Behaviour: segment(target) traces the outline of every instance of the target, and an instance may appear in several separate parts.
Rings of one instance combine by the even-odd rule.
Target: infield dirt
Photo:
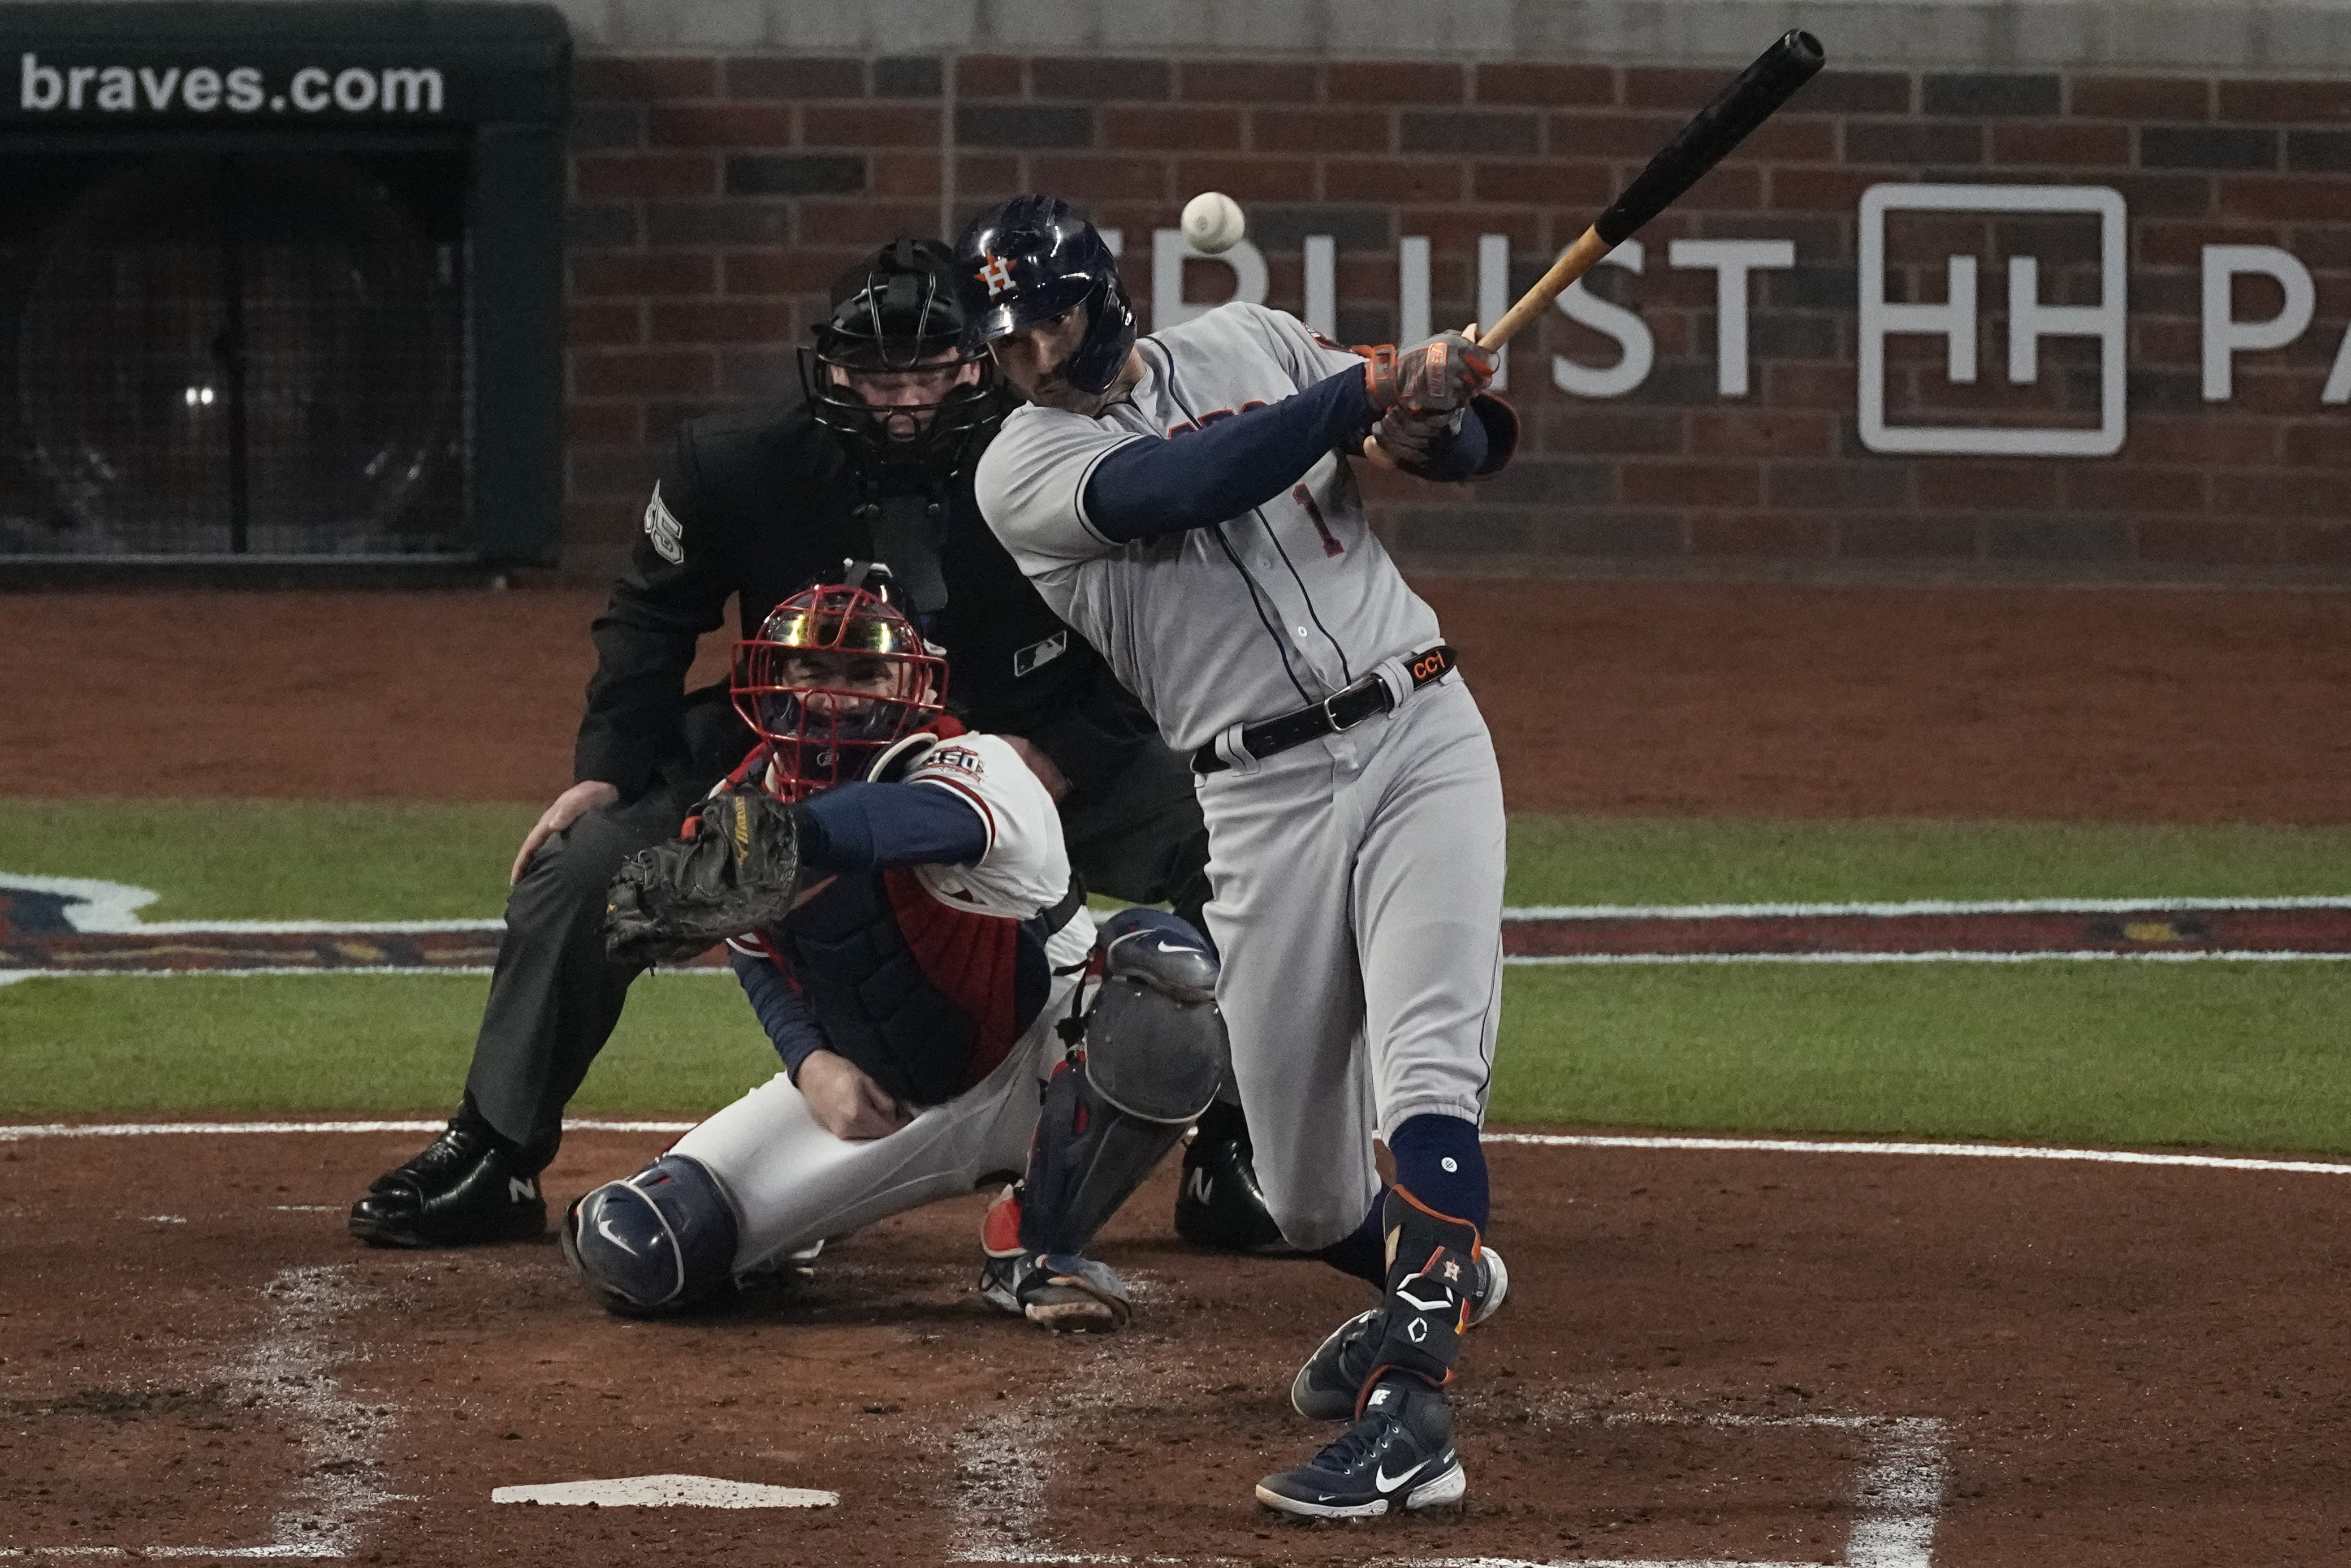
[[[460,1563],[1134,1561],[1311,1563],[1438,1558],[1980,1565],[2336,1564],[2351,1556],[2346,1176],[1886,1156],[1495,1147],[1496,1241],[1512,1263],[1511,1302],[1468,1342],[1461,1401],[1468,1518],[1301,1530],[1260,1513],[1248,1488],[1326,1437],[1286,1408],[1293,1365],[1366,1291],[1315,1264],[1202,1257],[1168,1236],[1169,1173],[1129,1207],[1101,1249],[1142,1286],[1132,1333],[1062,1342],[989,1312],[969,1290],[979,1198],[882,1224],[828,1251],[810,1287],[688,1322],[622,1322],[584,1300],[547,1245],[415,1255],[367,1251],[342,1235],[341,1210],[420,1134],[21,1139],[0,1147],[0,1551],[178,1548],[180,1557],[333,1557],[432,1568]],[[1447,582],[1427,585],[1496,729],[1512,806],[1536,811],[2342,822],[2351,596]],[[0,793],[542,799],[564,785],[596,594],[10,597]],[[755,1512],[493,1505],[495,1487],[666,1471],[839,1491],[835,1509]],[[576,1133],[547,1178],[553,1206],[650,1156],[660,1136]]]

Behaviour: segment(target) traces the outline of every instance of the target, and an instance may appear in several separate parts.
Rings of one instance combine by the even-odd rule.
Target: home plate
[[[492,1492],[492,1502],[613,1507],[694,1507],[732,1509],[810,1508],[833,1506],[840,1500],[837,1492],[749,1483],[694,1475],[667,1474],[498,1488]]]

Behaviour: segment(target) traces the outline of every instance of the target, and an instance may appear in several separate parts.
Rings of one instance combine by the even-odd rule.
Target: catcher
[[[967,732],[943,710],[946,665],[869,576],[864,586],[819,586],[787,599],[735,653],[731,695],[761,744],[702,807],[691,837],[633,856],[614,883],[605,930],[616,961],[677,961],[729,936],[733,966],[785,1065],[782,1073],[710,1118],[634,1176],[594,1188],[572,1206],[560,1230],[565,1252],[595,1295],[622,1314],[661,1313],[688,1305],[884,1216],[1026,1172],[987,1212],[981,1291],[992,1304],[1053,1329],[1116,1329],[1131,1313],[1126,1288],[1083,1248],[1213,1099],[1228,1061],[1211,951],[1185,921],[1149,910],[1129,910],[1097,928],[1075,891],[1052,797],[1004,738]]]

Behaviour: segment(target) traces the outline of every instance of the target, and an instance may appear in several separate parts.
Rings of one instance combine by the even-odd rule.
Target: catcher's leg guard
[[[572,1205],[560,1232],[564,1254],[590,1290],[610,1311],[624,1315],[657,1315],[686,1307],[730,1281],[737,1240],[737,1222],[733,1207],[713,1176],[698,1160],[667,1154],[628,1179],[609,1183],[586,1194]]]
[[[1095,944],[1102,977],[1083,1020],[1081,1041],[1055,1071],[1048,1084],[1026,1176],[1019,1240],[1029,1253],[1077,1255],[1214,1099],[1228,1058],[1223,1022],[1213,1002],[1217,960],[1187,924],[1160,912],[1133,908],[1106,922]]]

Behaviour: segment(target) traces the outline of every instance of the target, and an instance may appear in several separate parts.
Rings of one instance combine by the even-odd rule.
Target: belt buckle
[[[1344,732],[1374,716],[1379,710],[1374,709],[1354,719],[1342,721],[1334,706],[1347,696],[1364,690],[1377,682],[1378,676],[1367,676],[1322,701],[1318,706],[1322,710],[1333,733]]]

